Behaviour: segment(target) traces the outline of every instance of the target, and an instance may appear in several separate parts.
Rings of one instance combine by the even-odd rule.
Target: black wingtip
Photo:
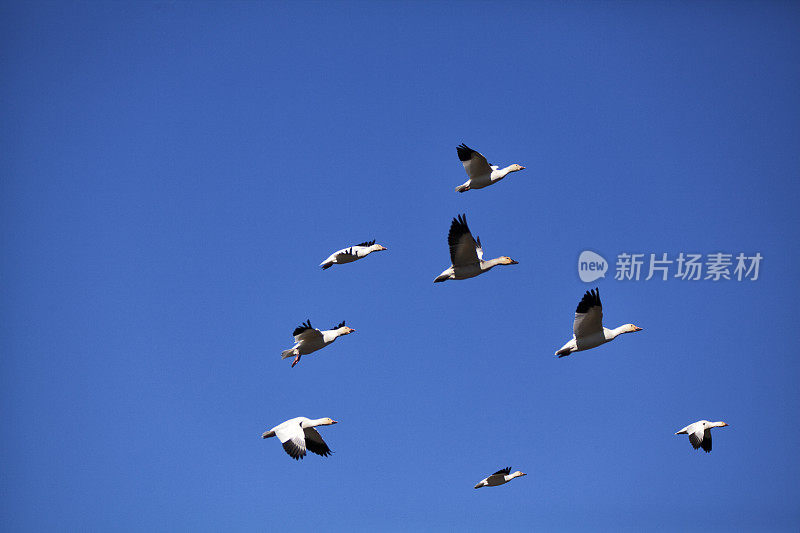
[[[310,319],[308,319],[293,331],[293,336],[295,336],[309,329],[313,329],[313,328],[310,322]]]
[[[576,313],[584,313],[588,312],[590,308],[597,306],[598,307],[602,307],[599,295],[599,288],[595,288],[590,291],[586,291],[583,297],[577,306]]]
[[[461,226],[467,227],[467,224],[465,212],[464,214],[460,214],[453,218],[452,225]]]
[[[333,455],[333,450],[330,449],[326,443],[325,447],[317,450],[313,450],[310,448],[307,450],[320,456],[321,457],[328,457],[332,455]]]
[[[453,218],[448,235],[448,244],[451,248],[451,260],[453,253],[453,247],[457,246],[459,240],[462,235],[470,232],[467,223],[465,214],[459,214],[457,217]]]
[[[467,146],[463,143],[457,147],[457,153],[460,161],[464,162],[470,160],[474,151]]]
[[[290,441],[287,441],[281,444],[289,456],[296,460],[302,459],[305,455],[305,451],[300,448]]]

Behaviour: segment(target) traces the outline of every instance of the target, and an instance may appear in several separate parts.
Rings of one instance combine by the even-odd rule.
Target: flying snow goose
[[[308,320],[293,331],[294,339],[296,344],[290,349],[284,350],[281,354],[281,358],[284,359],[291,356],[296,356],[291,366],[295,366],[303,355],[307,355],[332,343],[340,336],[350,334],[356,330],[345,326],[345,321],[343,321],[337,326],[330,330],[321,331],[312,327],[310,321]]]
[[[518,477],[527,475],[520,471],[516,471],[510,474],[511,467],[507,467],[498,471],[477,483],[474,488],[476,489],[487,486],[496,486],[504,484],[517,477]]]
[[[465,183],[455,188],[456,192],[464,192],[473,189],[478,189],[486,187],[499,181],[511,172],[520,171],[526,168],[518,164],[513,164],[501,169],[497,166],[490,166],[485,157],[477,151],[473,150],[462,143],[457,149],[458,156],[469,178]]]
[[[285,451],[296,460],[302,459],[306,454],[306,450],[321,456],[329,456],[332,452],[314,427],[339,423],[329,418],[322,418],[313,420],[305,417],[297,417],[286,421],[261,434],[264,439],[276,436],[281,442]]]
[[[640,331],[643,329],[632,324],[626,324],[612,330],[602,326],[602,306],[599,296],[599,288],[591,291],[587,291],[578,305],[575,314],[573,326],[574,337],[555,353],[560,357],[567,356],[574,352],[590,349],[611,341],[619,335],[625,333]]]
[[[329,268],[335,264],[342,264],[352,262],[362,258],[373,252],[386,250],[387,248],[379,244],[375,244],[375,240],[368,241],[339,250],[330,255],[327,259],[320,264],[323,270]]]
[[[452,221],[448,236],[448,240],[452,266],[435,278],[434,282],[442,282],[449,279],[459,280],[474,277],[487,271],[497,265],[511,265],[519,263],[507,256],[503,256],[487,261],[483,261],[483,250],[479,239],[473,237],[467,225],[465,215],[460,215]]]
[[[674,434],[688,434],[690,442],[694,449],[702,448],[708,454],[712,449],[712,439],[710,429],[716,427],[725,427],[729,425],[722,421],[712,422],[705,420],[701,420],[689,425]]]

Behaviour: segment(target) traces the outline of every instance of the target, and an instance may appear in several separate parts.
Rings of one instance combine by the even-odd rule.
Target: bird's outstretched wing
[[[711,432],[708,428],[704,431],[703,438],[701,444],[702,449],[708,454],[712,449],[712,437]]]
[[[480,248],[478,243],[473,237],[468,227],[466,220],[465,215],[458,215],[458,217],[453,219],[448,235],[448,242],[450,250],[451,262],[453,266],[464,266],[479,262],[478,248]],[[481,248],[480,256],[483,253]]]
[[[305,439],[305,443],[307,450],[321,456],[327,456],[333,453],[319,434],[314,427],[303,428]]]
[[[463,165],[468,177],[471,179],[486,175],[492,173],[492,168],[489,164],[484,156],[478,152],[468,147],[463,143],[457,147],[458,156]]]
[[[587,291],[578,305],[575,314],[573,326],[573,331],[576,339],[588,336],[603,330],[602,321],[602,305],[599,296],[599,289],[594,289],[591,291]]]
[[[275,434],[281,442],[285,451],[296,460],[303,458],[306,454],[306,443],[303,429],[298,421],[298,423],[276,429]]]
[[[689,438],[690,442],[694,449],[702,448],[706,453],[710,452],[712,448],[712,443],[711,432],[707,429],[704,430],[701,428],[696,431],[689,434]]]
[[[308,341],[316,337],[321,337],[322,333],[317,329],[313,328],[311,325],[310,320],[303,323],[293,331],[293,335],[296,342]]]

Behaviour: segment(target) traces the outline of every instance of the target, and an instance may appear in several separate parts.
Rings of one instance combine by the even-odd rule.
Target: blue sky
[[[2,470],[0,515],[7,530],[330,530],[632,530],[797,530],[799,364],[795,338],[800,194],[800,6],[787,2],[503,2],[424,3],[4,2],[0,8],[1,101],[0,208]],[[588,248],[613,261],[618,253],[762,253],[758,281],[615,281],[611,275],[588,286],[576,275],[577,256]],[[573,311],[584,290],[599,285],[607,327],[633,321],[645,331],[561,360],[552,353],[570,338]],[[490,257],[507,254],[520,262],[475,279],[432,284],[449,263],[446,237],[450,219],[463,212]],[[342,421],[320,431],[336,454],[295,462],[260,432],[296,415]],[[528,168],[487,189],[458,194],[452,189],[466,179],[454,147],[463,141],[498,164],[520,163]],[[306,318],[324,330],[344,320],[357,331],[291,368],[278,354],[292,344],[291,331]],[[336,248],[374,238],[390,250],[324,273],[316,266]],[[675,430],[702,418],[730,423],[715,432],[713,453],[696,452]],[[507,464],[529,474],[505,486],[475,491],[477,481]]]

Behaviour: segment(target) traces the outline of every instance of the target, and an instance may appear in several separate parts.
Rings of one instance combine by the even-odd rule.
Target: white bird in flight
[[[573,327],[574,337],[554,354],[560,357],[567,356],[574,352],[590,349],[611,341],[621,334],[640,331],[643,329],[632,324],[625,324],[614,329],[605,328],[602,324],[602,306],[599,296],[599,288],[586,292],[577,307],[574,318]]]
[[[476,484],[474,488],[476,489],[487,486],[496,486],[504,484],[517,477],[525,476],[525,473],[517,471],[510,473],[510,467],[506,467],[485,478]]]
[[[329,425],[339,423],[329,418],[322,418],[313,420],[305,417],[296,417],[282,423],[263,433],[261,437],[265,439],[277,436],[288,455],[296,460],[302,459],[308,451],[321,456],[329,456],[332,452],[315,428],[316,426]]]
[[[387,250],[387,248],[379,244],[375,244],[375,240],[372,240],[348,247],[337,251],[332,254],[324,261],[320,265],[323,270],[329,268],[335,264],[343,264],[355,261],[364,257],[373,252]]]
[[[712,422],[705,420],[701,420],[687,426],[675,433],[676,435],[681,434],[688,434],[690,442],[694,449],[702,448],[708,454],[712,449],[712,439],[710,429],[716,427],[725,427],[729,425],[722,421]]]
[[[457,149],[458,156],[469,178],[465,183],[455,188],[456,192],[464,192],[473,189],[478,189],[486,187],[500,181],[510,173],[526,169],[518,164],[513,164],[501,169],[497,166],[491,166],[483,155],[462,143]]]
[[[321,331],[312,327],[310,321],[308,320],[293,331],[294,339],[296,344],[292,348],[285,350],[281,353],[281,358],[284,359],[294,355],[295,357],[291,367],[295,366],[303,355],[307,355],[328,345],[335,341],[340,336],[347,335],[355,331],[355,330],[346,326],[344,321],[334,328],[330,330]]]
[[[473,238],[466,221],[465,215],[460,215],[452,221],[448,236],[448,241],[452,265],[435,278],[434,283],[454,279],[458,280],[470,278],[486,272],[498,265],[513,265],[519,263],[507,256],[503,256],[486,261],[483,260],[483,250],[479,238]]]

